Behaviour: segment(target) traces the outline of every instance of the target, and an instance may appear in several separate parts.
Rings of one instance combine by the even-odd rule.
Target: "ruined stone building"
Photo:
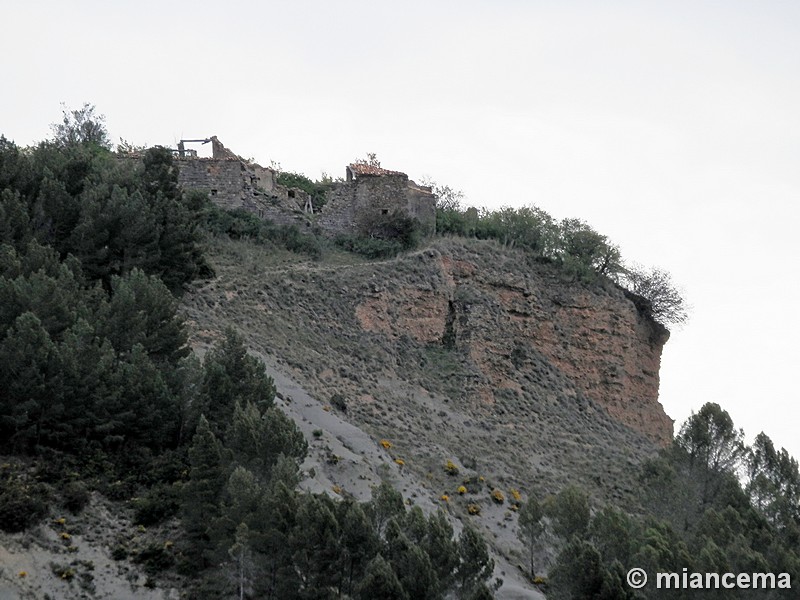
[[[225,209],[242,209],[279,224],[295,224],[306,227],[311,209],[309,195],[302,190],[287,188],[277,183],[277,173],[273,170],[242,159],[229,150],[215,136],[208,139],[212,144],[212,158],[197,157],[196,153],[179,149],[174,159],[178,168],[178,182],[184,188],[206,192],[214,203]]]
[[[435,232],[435,197],[430,187],[418,185],[405,174],[366,164],[356,164],[346,166],[346,180],[335,185],[327,194],[327,201],[317,222],[323,231],[332,232],[358,233],[361,222],[373,220],[383,215],[400,214],[409,216],[418,221],[422,234],[429,235]]]
[[[400,214],[409,216],[418,221],[421,233],[431,235],[435,229],[435,196],[429,187],[418,185],[403,173],[365,164],[351,164],[346,167],[346,180],[332,183],[326,195],[326,203],[321,207],[314,207],[308,194],[298,188],[288,188],[278,183],[276,171],[245,160],[228,149],[214,136],[206,140],[212,143],[212,156],[208,158],[198,157],[196,153],[179,146],[175,159],[179,172],[179,184],[186,189],[194,189],[206,192],[214,203],[226,209],[242,209],[278,224],[312,228],[328,235],[360,233],[361,223],[386,215]]]

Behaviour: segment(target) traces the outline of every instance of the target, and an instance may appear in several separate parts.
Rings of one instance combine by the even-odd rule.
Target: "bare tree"
[[[646,299],[649,303],[648,309],[651,316],[657,321],[665,325],[673,324],[678,325],[685,323],[688,319],[688,307],[682,293],[673,282],[670,274],[665,270],[655,267],[648,270],[640,265],[635,265],[632,267],[626,268],[622,277],[622,283],[629,291]]]

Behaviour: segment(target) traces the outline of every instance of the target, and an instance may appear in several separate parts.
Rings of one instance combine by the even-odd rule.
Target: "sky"
[[[323,172],[343,177],[345,164],[374,151],[385,167],[463,190],[468,204],[493,208],[534,204],[558,218],[580,217],[617,244],[628,261],[669,270],[692,307],[689,323],[673,332],[662,359],[660,399],[677,426],[706,402],[719,402],[751,439],[761,431],[800,458],[798,371],[800,336],[797,230],[800,217],[800,4],[796,0],[728,1],[431,0],[375,1],[89,1],[0,0],[0,83],[0,133],[24,146],[47,138],[63,104],[73,109],[92,102],[105,117],[111,137],[140,145],[173,145],[180,139],[216,136],[239,155],[318,178]]]

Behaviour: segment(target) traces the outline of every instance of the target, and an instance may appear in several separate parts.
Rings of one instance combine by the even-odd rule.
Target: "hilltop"
[[[627,269],[616,246],[580,219],[555,220],[539,208],[463,209],[449,188],[417,186],[403,173],[356,161],[336,186],[268,169],[260,175],[277,185],[272,196],[259,185],[255,167],[236,157],[214,157],[240,177],[229,196],[181,188],[173,151],[157,146],[132,159],[111,153],[87,106],[66,116],[54,139],[24,150],[0,137],[0,550],[0,593],[10,597],[288,598],[480,600],[491,598],[656,598],[656,590],[631,591],[624,574],[634,564],[648,571],[780,572],[780,589],[800,572],[800,474],[797,461],[761,433],[750,448],[724,408],[709,401],[676,434],[658,399],[660,354],[670,334],[664,325],[685,320],[685,306],[665,272]],[[292,223],[271,223],[258,212],[264,205],[291,216]],[[229,211],[223,206],[230,198],[251,201]],[[319,224],[337,214],[332,230]],[[314,212],[324,200],[334,209]]]

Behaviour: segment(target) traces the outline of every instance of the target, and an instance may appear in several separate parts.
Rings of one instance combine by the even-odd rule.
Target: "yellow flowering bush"
[[[467,510],[468,514],[473,515],[479,515],[481,511],[480,507],[476,504],[470,504],[467,506]]]
[[[505,500],[505,498],[502,492],[498,489],[494,489],[491,493],[492,498],[495,502],[499,504],[503,504]]]
[[[389,440],[383,439],[379,442],[384,449],[388,449],[392,447],[392,443]]]
[[[467,488],[463,485],[462,485],[457,488],[457,492],[461,495],[463,495],[467,492]]]
[[[453,463],[449,458],[445,464],[445,470],[449,475],[453,476],[458,474],[459,470],[458,466]]]

